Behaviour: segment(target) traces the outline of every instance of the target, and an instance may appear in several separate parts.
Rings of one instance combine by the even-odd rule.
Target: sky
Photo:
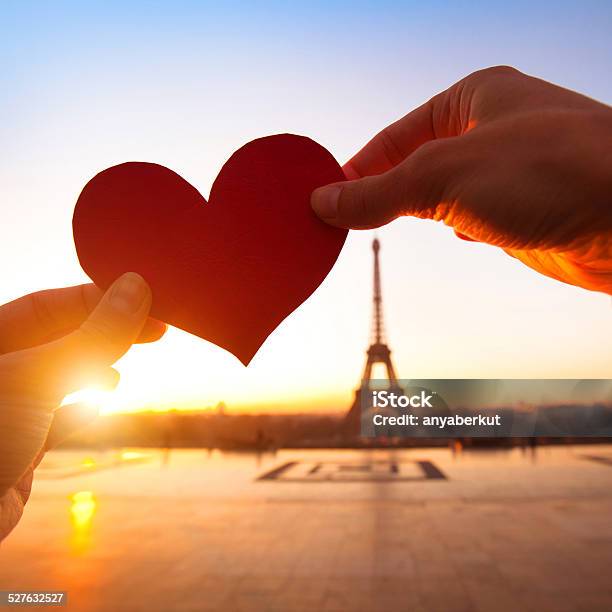
[[[3,2],[0,11],[0,304],[39,289],[87,282],[74,251],[71,222],[75,201],[87,180],[105,167],[131,160],[157,162],[175,170],[207,196],[214,177],[233,151],[255,137],[285,132],[307,135],[327,147],[342,164],[382,128],[473,70],[505,63],[611,104],[612,100],[612,5],[607,2],[362,2],[256,3],[158,2]],[[612,378],[612,304],[611,297],[568,286],[539,275],[492,247],[458,240],[450,229],[434,222],[404,218],[377,231],[380,243],[385,322],[396,368],[401,378]],[[323,411],[347,409],[360,379],[370,332],[373,231],[351,232],[337,264],[319,290],[272,334],[247,369],[223,349],[174,328],[157,344],[134,347],[119,363],[121,386],[103,402],[106,411],[175,406],[189,408],[226,403],[229,410]]]

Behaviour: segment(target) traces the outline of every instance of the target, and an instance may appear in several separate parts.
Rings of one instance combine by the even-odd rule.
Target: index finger
[[[63,336],[78,328],[82,324],[99,302],[104,292],[92,283],[80,285],[40,291],[32,293],[0,306],[0,354],[12,352],[44,344]],[[145,324],[138,340],[140,342],[147,342],[159,339],[165,331],[166,325],[150,317]]]
[[[363,148],[344,165],[343,169],[348,180],[384,173],[396,166],[417,149],[426,142],[436,138],[434,127],[434,109],[438,95],[400,119],[386,127],[369,141]]]
[[[45,451],[51,450],[57,446],[72,434],[92,423],[98,417],[98,407],[84,403],[73,403],[61,407],[55,411],[48,435],[47,436],[44,448],[38,461],[34,461],[35,468]]]

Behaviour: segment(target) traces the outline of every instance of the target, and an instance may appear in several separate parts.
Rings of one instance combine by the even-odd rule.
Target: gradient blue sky
[[[84,182],[101,169],[126,160],[154,161],[171,167],[206,194],[221,165],[235,149],[254,137],[287,131],[307,135],[325,145],[342,163],[384,126],[475,69],[503,62],[610,103],[612,99],[612,8],[609,2],[435,2],[257,3],[155,2],[3,2],[0,7],[0,244],[1,268],[0,303],[34,290],[85,281],[73,248],[70,216]],[[382,242],[383,286],[389,339],[401,377],[612,377],[612,305],[609,297],[566,286],[540,276],[491,247],[458,241],[449,229],[431,222],[403,219],[379,231]],[[246,371],[230,354],[175,329],[157,346],[137,347],[118,364],[124,378],[111,404],[122,409],[158,403],[214,404],[223,398],[232,408],[247,404],[343,409],[361,375],[370,322],[371,232],[353,232],[335,270],[317,293],[276,331]]]

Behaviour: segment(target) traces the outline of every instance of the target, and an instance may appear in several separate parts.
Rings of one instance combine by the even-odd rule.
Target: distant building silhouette
[[[387,384],[382,388],[398,393],[403,392],[398,383],[391,357],[391,351],[386,342],[383,318],[381,284],[379,255],[380,247],[379,239],[375,238],[372,244],[374,258],[373,281],[373,307],[372,336],[371,343],[367,351],[366,363],[360,385],[356,390],[354,401],[346,416],[344,424],[344,433],[349,437],[359,437],[362,416],[361,401],[362,393],[370,391],[373,367],[377,364],[381,364],[385,367]]]

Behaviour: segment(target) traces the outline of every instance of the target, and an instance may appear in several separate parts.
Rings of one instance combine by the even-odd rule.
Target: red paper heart
[[[328,151],[308,138],[284,134],[254,140],[235,152],[223,167],[213,185],[209,204],[196,189],[177,174],[161,165],[141,162],[129,162],[104,170],[88,182],[77,200],[73,221],[74,238],[81,266],[97,285],[106,289],[122,272],[133,271],[140,273],[151,286],[153,294],[152,316],[213,342],[231,352],[247,365],[271,332],[319,286],[334,265],[348,232],[326,225],[315,216],[309,204],[311,192],[321,185],[344,180],[342,169]]]

